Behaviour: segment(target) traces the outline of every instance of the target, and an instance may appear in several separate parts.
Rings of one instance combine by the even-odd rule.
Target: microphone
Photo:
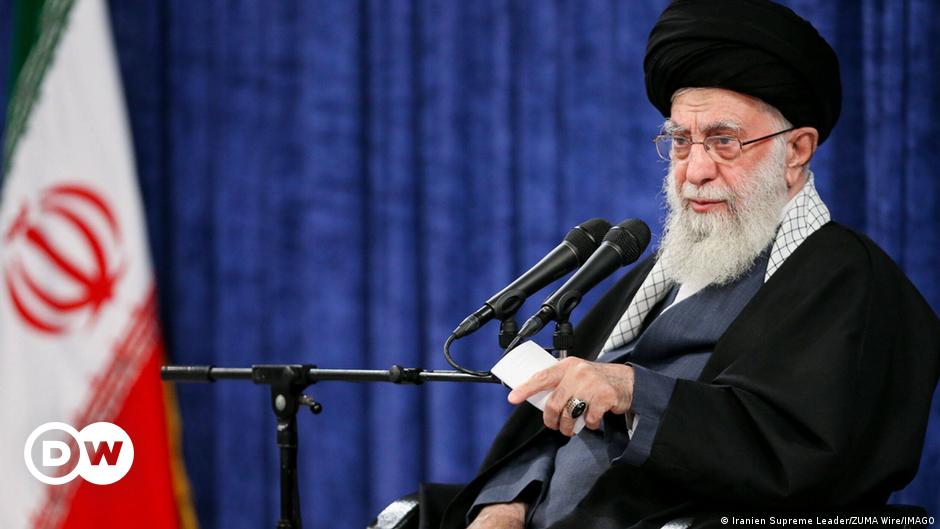
[[[551,321],[566,322],[573,310],[581,301],[584,294],[619,268],[637,260],[650,242],[651,234],[647,224],[636,219],[627,219],[608,231],[601,245],[580,269],[549,297],[544,302],[538,312],[525,322],[515,339],[507,351],[525,339],[535,334]]]
[[[467,336],[489,321],[495,318],[502,320],[512,316],[529,296],[583,264],[598,247],[603,236],[611,227],[609,222],[600,218],[592,218],[571,229],[560,244],[527,271],[502,290],[495,294],[479,309],[464,319],[453,331],[452,336],[457,339]]]

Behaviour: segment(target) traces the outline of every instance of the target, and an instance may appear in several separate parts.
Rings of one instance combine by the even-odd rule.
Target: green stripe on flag
[[[47,0],[43,2],[21,0],[16,4],[15,21],[26,25],[14,27],[15,37],[13,64],[13,83],[7,111],[6,129],[4,137],[2,175],[9,174],[11,159],[16,145],[25,129],[29,114],[38,96],[41,83],[52,58],[72,7],[75,0]],[[36,12],[32,14],[29,4],[37,4]]]
[[[18,0],[12,8],[13,28],[13,36],[11,54],[9,88],[15,86],[16,79],[38,37],[39,17],[46,0]]]

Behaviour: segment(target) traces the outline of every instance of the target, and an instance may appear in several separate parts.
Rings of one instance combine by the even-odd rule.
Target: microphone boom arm
[[[302,392],[310,385],[320,381],[365,382],[387,382],[403,385],[407,384],[418,385],[427,381],[456,382],[501,383],[495,376],[481,377],[453,371],[426,370],[419,368],[406,368],[396,365],[387,370],[329,369],[320,369],[311,364],[275,364],[271,365],[256,365],[246,368],[219,367],[208,365],[169,365],[161,367],[161,377],[164,381],[194,383],[210,383],[222,380],[249,380],[257,384],[270,386],[271,404],[277,420],[277,441],[279,456],[280,480],[280,516],[276,529],[302,529],[297,468],[298,434],[296,415],[299,408],[307,406],[314,415],[322,412],[322,405]]]

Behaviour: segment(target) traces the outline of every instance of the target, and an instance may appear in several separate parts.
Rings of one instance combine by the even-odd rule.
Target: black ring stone
[[[582,415],[586,411],[587,407],[587,402],[581,401],[574,405],[570,413],[571,417],[576,419]]]

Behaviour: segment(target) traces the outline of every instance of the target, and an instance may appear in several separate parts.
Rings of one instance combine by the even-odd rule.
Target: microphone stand
[[[518,325],[513,315],[506,318],[507,319],[500,320],[500,327],[498,335],[498,341],[500,349],[503,350],[507,349],[518,333]]]
[[[271,402],[277,421],[277,443],[279,450],[280,474],[280,517],[276,529],[302,529],[299,496],[297,468],[298,435],[296,415],[301,406],[307,406],[314,415],[322,412],[322,405],[303,393],[308,386],[320,381],[364,382],[385,382],[418,385],[426,381],[492,383],[501,383],[494,377],[481,377],[453,371],[424,370],[420,368],[406,368],[396,365],[387,370],[319,369],[314,364],[278,364],[274,365],[256,365],[246,368],[230,368],[211,366],[161,366],[162,380],[175,382],[206,383],[222,380],[249,380],[256,384],[270,385]]]
[[[566,317],[560,317],[556,324],[553,336],[553,349],[559,360],[566,358],[570,349],[574,347],[575,336],[573,327]]]

